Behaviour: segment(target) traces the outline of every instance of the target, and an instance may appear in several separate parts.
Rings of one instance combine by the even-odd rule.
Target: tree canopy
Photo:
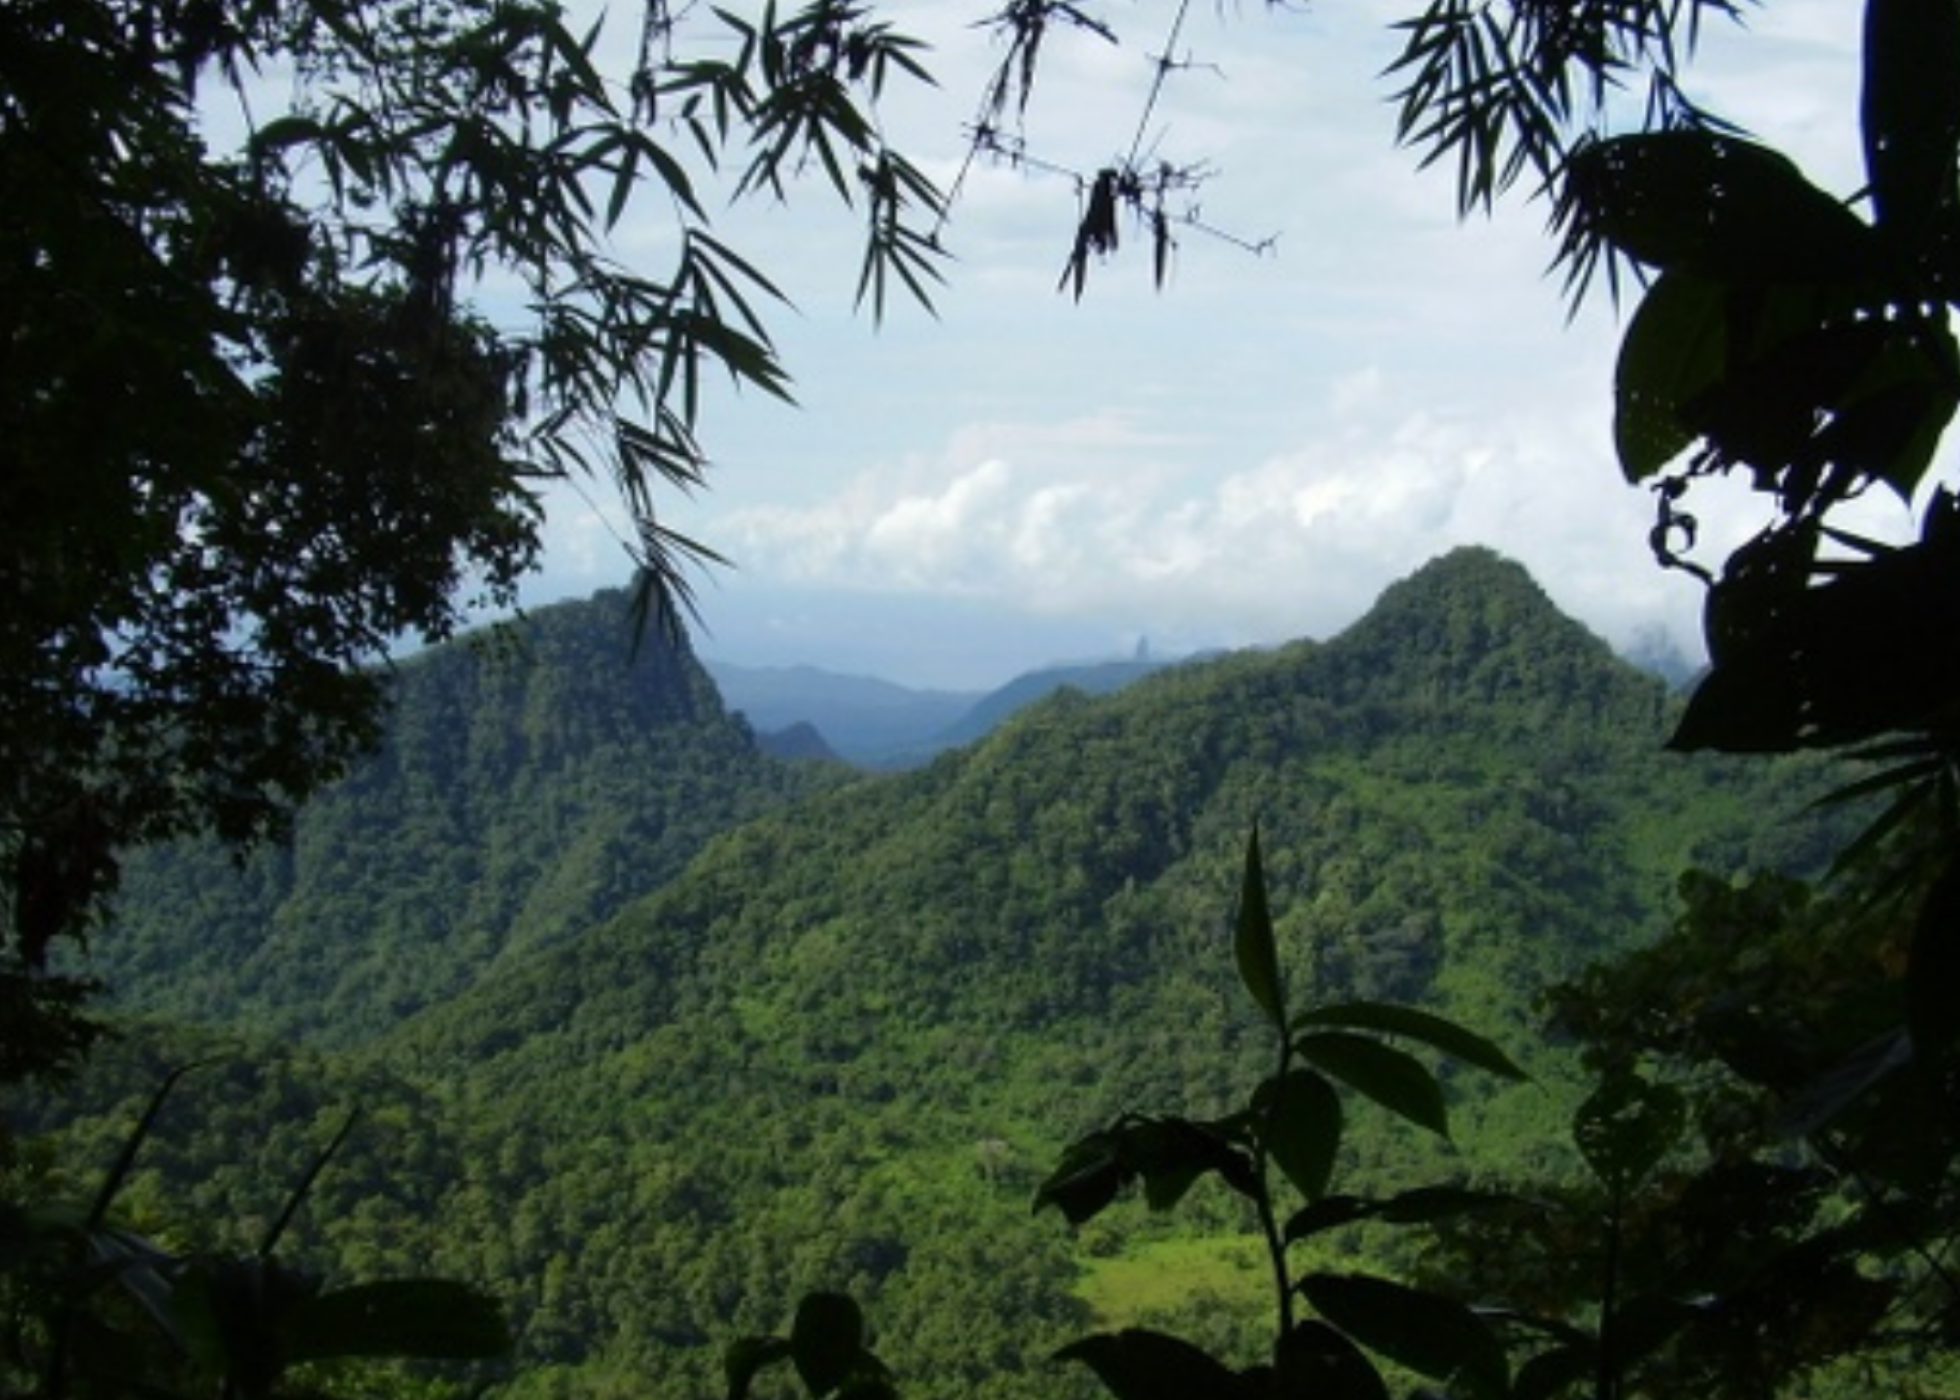
[[[375,741],[391,647],[449,635],[475,604],[507,605],[538,552],[541,484],[578,474],[612,479],[633,513],[645,619],[672,630],[689,601],[683,561],[708,552],[661,525],[657,489],[698,485],[706,462],[697,434],[703,381],[719,373],[773,395],[787,392],[760,311],[774,287],[713,233],[691,171],[731,164],[735,192],[778,196],[804,162],[820,163],[839,196],[867,207],[871,233],[860,293],[882,300],[887,273],[922,287],[931,259],[908,217],[936,215],[938,198],[866,115],[889,78],[922,78],[907,41],[848,6],[821,3],[740,31],[733,57],[677,56],[664,5],[646,8],[636,70],[605,76],[593,61],[599,31],[574,32],[558,6],[526,1],[190,4],[167,0],[25,0],[0,23],[0,724],[0,877],[9,1010],[59,1005],[26,980],[56,938],[85,929],[130,845],[202,829],[239,844],[277,833],[290,808]],[[622,264],[608,238],[621,217],[652,202],[676,235],[665,272]]]
[[[0,884],[6,889],[0,1075],[43,1069],[79,1044],[70,989],[33,979],[55,939],[83,931],[129,846],[194,830],[249,844],[374,740],[386,688],[376,668],[401,636],[445,637],[478,599],[504,603],[537,554],[539,485],[579,473],[612,479],[635,514],[646,620],[677,628],[687,607],[686,560],[713,553],[662,525],[660,490],[703,484],[702,385],[711,374],[786,395],[766,323],[773,282],[711,231],[701,179],[774,200],[804,171],[868,217],[860,298],[928,291],[946,199],[886,138],[875,109],[888,82],[927,79],[918,48],[862,3],[689,16],[649,0],[630,73],[600,71],[596,35],[534,0],[22,0],[0,11],[0,346]],[[1953,1288],[1938,1258],[1950,1233],[1956,950],[1960,497],[1939,482],[1938,451],[1960,396],[1960,352],[1949,326],[1960,268],[1960,9],[1949,0],[1866,0],[1862,100],[1864,188],[1837,195],[1684,97],[1679,78],[1704,22],[1738,15],[1728,0],[1426,0],[1405,13],[1391,78],[1414,159],[1452,165],[1465,214],[1521,189],[1546,199],[1569,292],[1630,298],[1612,405],[1622,474],[1655,497],[1654,555],[1705,580],[1710,665],[1673,740],[1691,750],[1849,749],[1877,765],[1849,794],[1883,794],[1890,806],[1846,856],[1867,908],[1692,885],[1683,943],[1564,994],[1564,1012],[1614,1064],[1575,1129],[1608,1197],[1616,1249],[1686,1122],[1682,1097],[1635,1074],[1629,1058],[1731,1072],[1749,1103],[1782,1102],[1776,1128],[1835,1152],[1827,1193],[1793,1180],[1763,1238],[1818,1266],[1854,1349],[1896,1316],[1938,1345],[1950,1336]],[[1080,297],[1127,211],[1160,261],[1193,174],[1130,154],[1083,177],[1062,290]],[[1042,46],[1064,28],[1109,40],[1118,27],[1078,0],[1011,0],[990,19],[1006,40],[971,136],[975,157],[1028,158],[1004,133],[1034,94]],[[1698,559],[1694,493],[1731,476],[1764,494],[1764,530],[1725,560]],[[1598,1394],[1630,1391],[1612,1268],[1591,1337],[1571,1335],[1558,1364],[1598,1360]],[[648,201],[672,214],[672,265],[659,274],[619,262],[610,231]],[[1917,509],[1912,539],[1873,541],[1845,529],[1845,506],[1883,490]],[[1737,929],[1764,960],[1794,959],[1807,981],[1706,957],[1709,936]],[[1245,981],[1264,1010],[1286,1022],[1261,930]],[[1840,983],[1816,945],[1875,948]],[[1625,1024],[1630,988],[1683,1020]],[[1882,1297],[1858,1271],[1878,1259],[1913,1285]],[[1410,926],[1394,975],[1420,979],[1422,927]],[[1694,1295],[1754,1299],[1696,1263]],[[1711,1005],[1746,974],[1773,1004]],[[1762,1147],[1715,1124],[1710,1153]],[[1062,947],[1030,961],[1050,978],[1071,975]],[[1730,1311],[1766,1336],[1789,1312]],[[1888,1233],[1893,1215],[1924,1222],[1936,1241]],[[1802,1045],[1777,1015],[1831,1030]]]
[[[919,46],[862,2],[696,15],[648,0],[629,72],[601,71],[598,36],[549,3],[262,0],[235,6],[155,0],[26,0],[0,15],[0,180],[5,373],[0,745],[11,779],[0,808],[10,998],[57,937],[82,931],[130,845],[197,829],[250,843],[373,740],[385,690],[376,667],[403,636],[445,637],[478,601],[504,604],[537,556],[540,485],[583,473],[613,480],[633,514],[645,617],[677,627],[689,603],[687,562],[713,553],[662,524],[662,491],[706,482],[700,391],[711,375],[787,395],[766,322],[775,284],[712,231],[706,183],[774,201],[805,173],[866,216],[860,300],[929,293],[949,200],[888,138],[877,109],[889,83],[930,81]],[[1930,486],[1934,453],[1960,390],[1947,312],[1954,286],[1957,19],[1950,5],[1870,0],[1864,58],[1865,191],[1835,197],[1685,98],[1679,78],[1706,23],[1740,16],[1731,0],[1426,0],[1397,19],[1403,48],[1388,77],[1414,159],[1451,166],[1466,214],[1518,189],[1548,199],[1571,294],[1640,286],[1617,376],[1616,439],[1628,481],[1656,492],[1655,554],[1708,579],[1711,669],[1676,742],[1753,750],[1886,741],[1908,801],[1939,792],[1951,769],[1953,500]],[[1068,0],[1015,0],[980,18],[1004,39],[969,135],[974,159],[1029,157],[1008,134],[1035,95],[1042,50],[1066,30],[1112,41],[1119,23]],[[1160,258],[1194,174],[1131,155],[1085,175],[1064,285],[1080,296],[1127,206]],[[1765,532],[1716,568],[1694,560],[1693,487],[1732,473],[1767,493]],[[1924,530],[1900,545],[1854,538],[1835,523],[1838,508],[1874,487],[1922,501]],[[660,273],[622,263],[610,235],[628,211],[653,208],[671,221],[671,262]]]

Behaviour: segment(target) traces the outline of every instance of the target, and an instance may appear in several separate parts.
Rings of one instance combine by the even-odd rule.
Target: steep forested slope
[[[261,851],[239,870],[216,848],[158,850],[131,863],[114,925],[97,940],[97,972],[124,1005],[179,1018],[348,1045],[424,1005],[453,996],[494,964],[577,933],[669,878],[711,835],[823,782],[818,770],[772,761],[757,750],[747,729],[724,714],[713,686],[688,651],[649,635],[635,648],[625,593],[540,610],[520,624],[402,662],[384,747],[300,813],[289,847]]]

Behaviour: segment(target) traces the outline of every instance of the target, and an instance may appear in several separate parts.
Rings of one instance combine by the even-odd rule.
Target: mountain
[[[1165,664],[1140,658],[1134,660],[1058,665],[1019,676],[991,692],[976,693],[912,690],[883,680],[837,674],[813,667],[747,668],[716,662],[707,663],[727,706],[755,726],[766,750],[787,757],[822,757],[828,752],[865,768],[887,770],[918,766],[946,749],[976,741],[1018,711],[1060,689],[1073,688],[1092,695],[1111,693]],[[819,749],[804,730],[815,730],[823,742]]]
[[[756,742],[762,751],[778,759],[842,764],[847,761],[832,749],[819,730],[807,722],[799,721],[784,729],[756,734]]]
[[[124,1007],[187,1021],[231,1025],[328,1044],[353,1044],[423,1006],[453,997],[498,963],[573,937],[677,873],[711,836],[829,780],[808,765],[787,765],[760,752],[748,730],[725,713],[710,679],[685,647],[651,635],[635,643],[625,593],[537,610],[522,625],[490,631],[399,664],[386,739],[380,751],[299,813],[289,845],[258,851],[237,870],[230,855],[207,845],[140,853],[126,871],[114,920],[89,971],[107,981]]]
[[[829,752],[865,769],[912,769],[946,750],[979,739],[1015,713],[1065,687],[1091,694],[1107,694],[1157,670],[1161,661],[1137,659],[1057,665],[1022,675],[991,691],[966,694],[952,690],[912,690],[888,680],[836,674],[813,667],[737,667],[713,661],[707,665],[727,706],[757,728],[763,748],[782,757],[825,757]],[[809,728],[821,737],[821,746],[812,742]]]
[[[726,706],[766,736],[805,724],[815,729],[830,748],[846,760],[871,768],[891,766],[896,759],[931,745],[936,735],[958,721],[981,696],[977,693],[910,689],[884,680],[839,674],[809,665],[789,667],[747,667],[711,660],[706,664]]]
[[[1477,550],[1448,556],[1392,590],[1342,638],[1160,671],[1106,698],[1058,691],[975,744],[909,773],[839,787],[728,832],[663,889],[571,945],[500,975],[404,1026],[389,1045],[402,1062],[447,1066],[470,1116],[494,1115],[498,1140],[579,1143],[554,1169],[478,1169],[454,1198],[470,1220],[520,1199],[522,1279],[574,1260],[553,1288],[521,1287],[524,1324],[608,1375],[677,1373],[673,1393],[711,1382],[712,1339],[779,1326],[787,1300],[812,1287],[842,1287],[865,1300],[900,1371],[951,1393],[1054,1393],[1039,1357],[1083,1321],[1080,1268],[1057,1221],[1027,1214],[1030,1187],[1068,1136],[1127,1110],[1223,1111],[1257,1053],[1256,1016],[1236,986],[1226,931],[1246,832],[1261,825],[1286,963],[1327,1000],[1357,995],[1411,1000],[1463,1018],[1540,1067],[1538,1087],[1462,1106],[1464,1142],[1514,1166],[1533,1145],[1564,1142],[1556,1066],[1539,1042],[1530,989],[1663,925],[1677,869],[1804,861],[1806,831],[1765,816],[1799,808],[1802,775],[1664,753],[1674,703],[1665,689],[1559,613],[1517,566]],[[1390,1176],[1449,1165],[1433,1146],[1364,1134],[1359,1169]],[[1097,1224],[1096,1260],[1149,1259],[1150,1227]],[[463,1249],[455,1267],[487,1267]]]
[[[419,873],[422,925],[386,949],[448,969],[446,994],[359,1011],[380,945],[352,919],[327,943],[282,942],[288,981],[226,1000],[198,919],[143,929],[149,977],[199,981],[203,1012],[247,1031],[317,1026],[279,995],[343,1007],[317,1034],[363,1025],[350,1064],[421,1096],[437,1149],[401,1148],[445,1178],[397,1190],[438,1213],[396,1232],[427,1245],[422,1265],[483,1280],[511,1300],[527,1369],[517,1396],[615,1390],[676,1397],[718,1387],[721,1342],[782,1327],[792,1300],[811,1288],[842,1288],[867,1304],[882,1353],[916,1389],[983,1397],[1083,1395],[1045,1360],[1119,1281],[1163,1259],[1193,1260],[1188,1228],[1246,1229],[1222,1195],[1195,1192],[1188,1224],[1170,1228],[1138,1212],[1100,1220],[1079,1240],[1027,1200],[1063,1142],[1121,1112],[1227,1112],[1262,1059],[1257,1013],[1236,983],[1229,928],[1246,834],[1259,827],[1284,966],[1304,995],[1401,999],[1452,1014],[1529,1061],[1538,1081],[1498,1097],[1456,1085],[1462,1157],[1430,1139],[1360,1125],[1341,1171],[1350,1190],[1512,1167],[1564,1144],[1561,1061],[1539,1032],[1532,989],[1664,926],[1680,868],[1806,867],[1828,846],[1812,818],[1788,819],[1815,790],[1815,765],[1726,762],[1662,750],[1678,702],[1554,607],[1523,569],[1484,550],[1457,550],[1402,581],[1341,637],[1158,670],[1107,696],[1057,690],[970,744],[909,772],[852,778],[767,763],[741,740],[742,725],[679,704],[698,678],[681,656],[666,660],[667,725],[711,759],[698,775],[752,780],[742,801],[700,813],[679,848],[597,904],[550,862],[484,948],[463,918],[493,842],[425,840],[419,785],[353,778],[330,830],[406,853],[366,900]],[[437,707],[382,771],[443,740],[463,772],[478,772],[474,736],[531,735],[500,776],[467,811],[493,819],[550,810],[566,832],[585,829],[581,794],[628,780],[619,726],[566,724],[517,696],[568,696],[591,681],[544,669],[475,710]],[[212,869],[192,864],[149,887],[160,911],[218,899]],[[353,1260],[386,1225],[355,1217],[322,1222],[314,1246]],[[1223,1292],[1203,1306],[1220,1329],[1238,1313]],[[344,857],[325,870],[360,884]]]
[[[932,739],[934,750],[963,745],[983,737],[1018,712],[1060,690],[1073,689],[1087,695],[1106,695],[1117,691],[1159,668],[1164,663],[1143,659],[1050,667],[1023,675],[976,701],[955,723],[937,732]]]

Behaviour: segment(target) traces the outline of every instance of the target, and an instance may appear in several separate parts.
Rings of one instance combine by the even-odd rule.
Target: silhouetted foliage
[[[31,1008],[50,943],[86,930],[131,846],[200,831],[237,846],[282,833],[288,812],[379,738],[385,686],[377,668],[405,638],[446,638],[478,603],[507,606],[537,553],[540,487],[573,476],[612,478],[635,523],[642,617],[675,632],[689,595],[684,561],[707,552],[660,523],[655,489],[701,482],[700,386],[710,372],[779,396],[787,390],[758,308],[777,297],[768,279],[711,234],[697,177],[673,151],[742,159],[735,190],[777,196],[807,159],[871,213],[861,293],[882,306],[888,273],[922,292],[932,256],[909,220],[937,213],[937,196],[865,116],[888,79],[922,76],[905,37],[831,0],[751,25],[726,17],[743,42],[734,59],[676,55],[665,5],[649,3],[639,64],[624,93],[594,65],[598,30],[575,34],[555,5],[471,0],[437,6],[268,0],[233,7],[129,0],[27,0],[0,21],[0,438],[0,856],[0,951]],[[679,235],[666,277],[619,265],[608,236],[629,209],[663,208]],[[10,1016],[4,1036],[60,1046],[63,1000],[48,1027]]]

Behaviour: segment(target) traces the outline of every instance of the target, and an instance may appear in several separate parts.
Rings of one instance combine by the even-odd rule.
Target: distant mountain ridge
[[[914,690],[885,680],[840,674],[807,665],[779,668],[753,668],[712,661],[705,663],[727,706],[755,727],[766,749],[783,757],[815,757],[808,735],[792,733],[802,727],[815,731],[838,758],[867,768],[887,770],[918,766],[943,751],[979,739],[1020,710],[1059,689],[1072,688],[1094,696],[1114,692],[1168,663],[1139,658],[1130,660],[1057,664],[1026,673],[987,693]]]
[[[932,743],[936,735],[960,720],[984,693],[918,690],[880,679],[836,673],[814,665],[755,667],[711,660],[704,663],[729,710],[740,714],[761,734],[779,733],[803,724],[815,729],[839,756],[868,767],[890,766],[904,756]]]

